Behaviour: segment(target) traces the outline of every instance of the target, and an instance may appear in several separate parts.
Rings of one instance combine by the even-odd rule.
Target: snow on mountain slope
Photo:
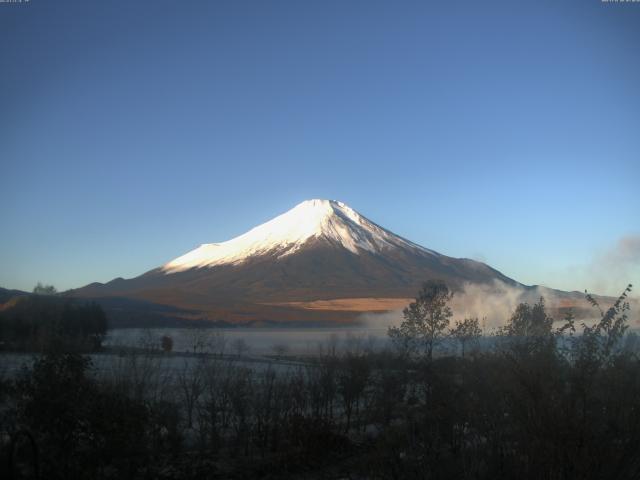
[[[362,250],[374,253],[378,253],[388,249],[407,248],[423,253],[434,255],[438,254],[402,238],[377,225],[359,214],[344,203],[332,200],[320,200],[316,199],[302,202],[287,212],[231,240],[221,243],[205,244],[169,262],[162,267],[162,271],[169,274],[197,268],[228,264],[240,264],[251,257],[267,254],[275,254],[277,258],[282,258],[295,252],[311,239],[323,238],[339,245],[357,255]]]

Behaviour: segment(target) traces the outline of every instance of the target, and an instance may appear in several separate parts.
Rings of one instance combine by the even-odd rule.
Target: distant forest
[[[505,326],[494,334],[490,349],[478,348],[483,333],[474,318],[451,322],[450,291],[441,282],[429,282],[405,310],[401,324],[388,330],[393,348],[378,351],[359,341],[340,351],[327,344],[314,357],[302,359],[286,355],[286,348],[277,352],[272,364],[259,368],[241,355],[224,355],[197,348],[184,358],[170,352],[170,341],[163,340],[164,350],[128,351],[115,355],[109,374],[98,374],[89,357],[60,348],[61,342],[50,342],[46,351],[14,376],[5,375],[0,382],[0,430],[5,433],[0,466],[1,478],[95,479],[248,479],[252,478],[359,479],[640,479],[640,355],[636,335],[626,331],[630,285],[610,308],[603,308],[588,296],[598,320],[593,324],[576,324],[570,312],[559,325],[548,315],[544,302],[519,305]],[[90,338],[98,334],[98,310],[93,306],[59,306],[42,327],[42,331]],[[89,329],[70,328],[84,313],[97,324]],[[444,355],[438,347],[444,341],[457,342],[457,354]],[[33,313],[47,301],[43,296],[24,309]]]
[[[9,301],[4,311],[0,311],[0,350],[19,351],[46,351],[55,348],[67,351],[82,351],[86,352],[99,350],[107,330],[107,318],[101,307],[95,303],[84,303],[57,296],[55,287],[37,284],[32,295],[16,296]]]

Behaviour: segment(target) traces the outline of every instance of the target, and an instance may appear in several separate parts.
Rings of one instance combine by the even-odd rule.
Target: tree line
[[[537,479],[628,479],[640,477],[640,359],[635,336],[627,331],[630,285],[610,308],[603,309],[589,296],[598,317],[594,323],[577,325],[570,313],[559,323],[548,315],[544,301],[518,306],[505,326],[495,333],[490,349],[469,348],[482,333],[475,318],[451,324],[450,291],[440,281],[426,284],[414,302],[405,309],[402,322],[388,331],[395,348],[381,351],[356,343],[344,351],[328,348],[303,364],[286,368],[274,366],[254,367],[233,356],[217,357],[203,353],[180,359],[167,354],[122,354],[107,375],[96,375],[89,360],[78,353],[48,352],[14,379],[4,378],[1,393],[2,429],[17,441],[1,451],[26,473],[39,469],[44,478],[308,478],[483,479],[506,478]],[[459,341],[460,355],[443,355],[436,346],[447,337]],[[35,463],[32,443],[39,452]]]
[[[67,351],[94,351],[99,350],[107,330],[107,318],[101,307],[93,302],[83,303],[58,296],[54,287],[38,284],[31,295],[20,296],[10,300],[10,305],[0,312],[0,349],[12,351],[43,351],[51,349],[57,344],[57,348]]]

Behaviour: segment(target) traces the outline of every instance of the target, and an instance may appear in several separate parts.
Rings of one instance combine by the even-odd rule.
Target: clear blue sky
[[[580,290],[594,284],[588,267],[625,237],[640,234],[640,4],[602,3],[598,0],[562,1],[297,1],[33,1],[0,6],[0,286],[29,289],[39,280],[64,289],[120,276],[132,277],[167,261],[202,243],[227,240],[309,198],[338,198],[389,229],[443,254],[481,259],[519,281]]]

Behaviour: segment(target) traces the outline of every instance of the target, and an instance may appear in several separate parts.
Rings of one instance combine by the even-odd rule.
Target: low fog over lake
[[[388,343],[386,328],[379,327],[341,328],[224,328],[220,329],[174,328],[126,328],[109,330],[104,343],[106,347],[146,347],[155,345],[159,348],[162,337],[167,336],[173,339],[173,352],[194,352],[194,347],[205,352],[218,353],[222,346],[227,354],[235,353],[235,346],[238,341],[244,341],[248,353],[258,355],[272,354],[277,346],[285,346],[288,354],[297,355],[317,354],[320,348],[334,348],[341,350],[348,348],[381,348]]]

